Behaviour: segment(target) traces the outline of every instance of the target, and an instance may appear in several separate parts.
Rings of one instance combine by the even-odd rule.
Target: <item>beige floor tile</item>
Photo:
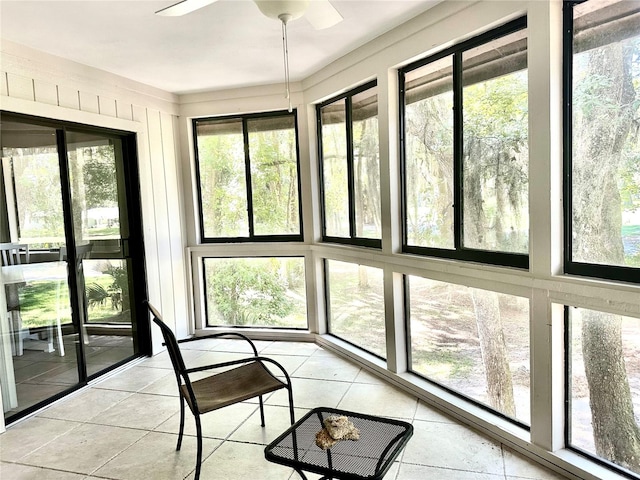
[[[119,390],[132,392],[136,392],[141,390],[152,383],[168,375],[174,375],[171,371],[164,369],[152,368],[144,367],[136,365],[104,380],[96,384],[96,388],[115,390]]]
[[[220,480],[287,480],[291,475],[292,469],[269,462],[264,458],[264,446],[226,441],[209,456],[203,464],[202,469],[201,479]],[[193,473],[186,479],[193,480]]]
[[[176,378],[172,370],[171,374],[161,378],[150,384],[139,391],[138,393],[143,393],[160,395],[176,397],[178,396],[178,388]],[[195,380],[194,376],[191,380]]]
[[[297,342],[275,341],[261,351],[261,355],[267,356],[280,354],[301,356],[306,357],[310,356],[320,350],[320,347],[313,343],[309,342]]]
[[[132,393],[120,391],[91,388],[51,406],[38,414],[39,417],[53,418],[77,421],[82,422],[86,421],[101,413],[132,395]]]
[[[295,407],[310,409],[320,406],[331,407],[336,408],[350,386],[350,383],[298,378],[293,377],[292,383]],[[265,402],[269,405],[273,405],[288,406],[288,395],[285,389],[272,393],[274,394]]]
[[[422,420],[435,422],[456,424],[457,422],[453,419],[445,414],[434,407],[432,407],[421,401],[419,401],[415,416],[415,420]]]
[[[238,353],[228,352],[219,352],[205,352],[196,358],[185,362],[187,368],[193,368],[226,362],[244,358],[252,355],[243,355]]]
[[[409,440],[402,459],[402,463],[407,463],[458,470],[499,475],[504,475],[504,463],[500,444],[463,426],[459,425],[420,421],[413,421],[414,429],[413,437]]]
[[[243,402],[238,404],[228,406],[218,410],[201,415],[202,431],[203,437],[225,439],[237,428],[251,416],[258,408],[258,404]],[[157,431],[177,434],[179,431],[179,424],[180,414],[176,413],[167,420],[154,429]],[[185,426],[184,435],[196,436],[195,421],[193,416],[186,406],[185,417]]]
[[[135,393],[90,419],[89,422],[103,425],[118,426],[122,427],[152,430],[176,413],[179,409],[179,400],[175,397]]]
[[[559,480],[567,478],[542,466],[525,457],[508,447],[503,446],[503,453],[505,465],[505,472],[508,477],[516,477],[524,479],[547,480]]]
[[[11,427],[4,433],[0,437],[0,459],[4,461],[16,461],[51,442],[73,429],[78,427],[80,423],[62,420],[41,418],[36,417],[25,420]]]
[[[505,480],[504,475],[499,474],[495,475],[491,474],[472,472],[432,467],[421,465],[415,465],[403,463],[400,467],[397,477],[390,477],[399,480],[423,480],[427,479],[440,480]]]
[[[146,359],[137,365],[150,368],[164,368],[173,371],[173,367],[167,351],[166,350]],[[181,349],[181,354],[185,362],[190,361],[202,355],[205,351],[186,349]]]
[[[176,451],[177,435],[155,432],[151,432],[111,460],[95,472],[94,476],[103,476],[111,479],[128,480],[173,479],[182,479],[195,469],[197,448],[195,437],[184,437],[180,451]],[[203,459],[208,457],[214,449],[220,445],[219,441],[208,439],[203,439]]]
[[[290,355],[271,354],[269,355],[264,355],[264,356],[277,362],[281,365],[290,376],[304,363],[307,357]],[[264,362],[264,363],[274,375],[281,377],[283,376],[282,371],[268,361]]]
[[[265,406],[265,427],[260,426],[260,416],[259,411],[254,412],[229,438],[234,441],[254,443],[266,445],[275,439],[291,425],[289,413],[289,409],[285,407],[271,406]],[[308,411],[303,409],[294,410],[296,419],[300,418]]]
[[[108,461],[147,434],[146,431],[99,425],[84,424],[58,437],[52,442],[21,459],[21,463],[36,466],[87,474],[92,473]]]
[[[86,478],[85,475],[67,472],[17,464],[5,463],[0,463],[0,479],[7,480],[82,480]]]
[[[310,357],[295,371],[293,376],[297,378],[305,378],[331,380],[337,381],[352,382],[358,375],[361,368],[348,361],[338,358],[315,356]]]
[[[338,405],[338,408],[372,415],[385,416],[391,416],[396,418],[409,419],[413,419],[417,405],[417,399],[392,386],[388,385],[358,384],[353,383],[343,398]]]
[[[200,340],[183,343],[182,342],[179,346],[181,350],[194,350],[207,351],[215,349],[221,340],[217,338],[213,338],[207,339],[200,339]]]
[[[373,384],[380,385],[384,385],[389,384],[385,380],[369,372],[363,368],[359,373],[353,382],[358,383]]]

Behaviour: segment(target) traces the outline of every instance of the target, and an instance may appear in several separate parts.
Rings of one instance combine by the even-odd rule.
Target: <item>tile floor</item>
[[[175,381],[167,354],[161,353],[117,373],[13,426],[0,436],[0,479],[72,480],[91,479],[147,480],[193,479],[195,464],[195,429],[191,414],[187,413],[186,436],[180,452],[175,451],[179,418]],[[315,406],[328,406],[378,415],[387,415],[410,421],[414,426],[414,436],[385,478],[389,480],[516,480],[522,479],[557,480],[562,477],[529,461],[503,445],[456,422],[351,363],[313,344],[260,341],[255,343],[262,354],[279,361],[292,376],[297,419]],[[292,469],[267,462],[263,453],[264,447],[288,426],[286,393],[282,389],[266,399],[266,428],[260,428],[257,402],[245,402],[203,416],[204,447],[202,480],[294,480],[300,478]],[[238,357],[242,342],[210,339],[183,345],[185,361],[194,366]],[[319,478],[309,474],[309,480]]]

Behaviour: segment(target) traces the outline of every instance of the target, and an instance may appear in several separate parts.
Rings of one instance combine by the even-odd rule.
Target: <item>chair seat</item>
[[[199,414],[202,414],[283,388],[285,384],[271,374],[261,362],[252,362],[236,368],[195,381],[191,383],[197,401]],[[180,390],[193,412],[194,410],[186,385],[181,385]]]

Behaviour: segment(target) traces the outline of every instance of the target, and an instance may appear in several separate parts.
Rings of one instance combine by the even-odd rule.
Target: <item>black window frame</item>
[[[573,15],[573,7],[589,0],[563,0],[563,140],[563,180],[564,250],[564,273],[574,275],[634,283],[640,283],[640,268],[573,261],[573,194],[572,173],[573,161],[573,55],[573,34],[574,30]]]
[[[362,92],[377,87],[377,78],[316,105],[317,145],[318,155],[320,202],[322,225],[322,242],[335,243],[381,249],[383,240],[356,236],[355,188],[354,169],[353,140],[352,98]],[[326,220],[325,203],[323,157],[322,136],[322,108],[345,99],[345,119],[347,154],[347,168],[349,225],[350,237],[339,237],[326,234]]]
[[[204,244],[261,242],[304,242],[300,166],[300,153],[297,108],[291,111],[285,110],[222,116],[192,118],[193,143],[195,162],[196,184],[198,207],[199,234],[200,236],[199,243]],[[297,173],[298,212],[299,224],[299,234],[283,234],[259,235],[255,234],[251,177],[251,164],[249,142],[249,132],[246,125],[251,120],[287,116],[293,116]],[[247,215],[249,235],[245,237],[209,237],[205,235],[200,168],[197,127],[199,122],[216,121],[235,121],[242,122],[244,150],[246,192],[247,192]]]
[[[463,166],[462,162],[463,152],[463,94],[462,67],[463,55],[466,51],[510,34],[527,28],[527,17],[523,16],[477,36],[403,67],[398,70],[399,91],[400,161],[402,230],[402,252],[406,253],[510,267],[529,270],[529,254],[494,251],[465,247],[463,243]],[[453,84],[453,129],[454,225],[454,249],[408,245],[407,218],[407,194],[405,168],[406,161],[405,96],[405,74],[448,56],[453,56],[452,72]]]

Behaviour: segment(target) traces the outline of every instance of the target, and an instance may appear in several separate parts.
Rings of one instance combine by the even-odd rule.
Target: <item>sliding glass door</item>
[[[84,384],[90,379],[148,350],[148,329],[138,329],[136,309],[146,294],[142,246],[137,166],[133,135],[2,114],[1,120],[2,178],[0,213],[0,250],[15,252],[14,257],[3,256],[0,299],[0,325],[2,336],[0,344],[0,379],[5,419],[9,422]]]

